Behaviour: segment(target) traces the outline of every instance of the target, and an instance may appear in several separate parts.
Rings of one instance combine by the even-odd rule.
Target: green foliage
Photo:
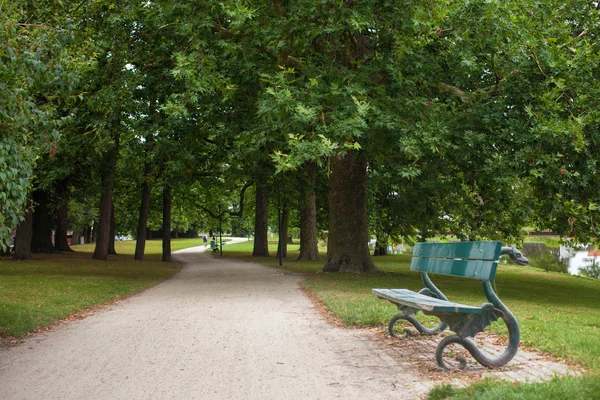
[[[568,273],[568,266],[567,264],[556,259],[555,255],[549,254],[540,254],[542,255],[529,257],[529,261],[531,266],[545,270],[547,272],[551,271],[553,272]]]
[[[556,237],[538,236],[529,236],[524,238],[523,242],[541,242],[545,244],[548,248],[559,248],[563,243],[564,245],[564,240],[561,238]]]
[[[599,263],[595,260],[594,261],[590,266],[583,267],[583,268],[579,270],[579,274],[583,276],[596,279],[600,279],[600,267]]]
[[[69,122],[72,116],[67,112],[60,112],[59,108],[71,103],[74,89],[79,83],[78,71],[85,70],[90,62],[84,55],[87,48],[82,42],[75,44],[75,31],[72,21],[62,14],[64,6],[59,2],[41,2],[35,7],[28,2],[4,2],[0,4],[0,246],[3,250],[9,242],[9,234],[22,216],[27,195],[32,185],[34,168],[41,155],[49,151],[54,157],[59,133]]]
[[[16,226],[19,222],[24,210],[25,201],[31,185],[33,156],[32,152],[20,147],[14,139],[0,135],[0,250],[5,251],[12,243],[12,228]]]
[[[432,389],[428,396],[428,400],[442,400],[446,399],[459,400],[463,399],[476,400],[514,400],[518,399],[537,400],[555,399],[559,400],[580,399],[600,399],[600,380],[595,376],[584,376],[582,377],[570,377],[556,378],[551,381],[530,384],[522,383],[516,384],[506,381],[486,379],[464,388],[459,388],[446,384],[439,385]]]

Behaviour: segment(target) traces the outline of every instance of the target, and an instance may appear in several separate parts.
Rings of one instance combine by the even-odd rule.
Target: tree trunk
[[[33,227],[31,245],[31,249],[32,253],[52,253],[53,249],[52,238],[52,230],[49,211],[48,210],[48,193],[44,190],[38,189],[33,192],[32,196],[34,204],[33,217]]]
[[[383,256],[388,255],[387,236],[388,235],[384,235],[382,236],[378,235],[377,238],[375,245],[374,252],[373,256]]]
[[[257,175],[256,186],[256,196],[255,229],[255,235],[253,247],[253,256],[269,256],[268,243],[268,200],[266,184],[266,168],[263,162],[261,164]]]
[[[285,200],[282,207],[282,212],[281,231],[280,238],[282,238],[281,244],[278,248],[277,254],[277,258],[279,258],[279,252],[281,248],[282,254],[281,258],[286,258],[287,256],[288,235],[290,211],[288,203]]]
[[[18,224],[16,231],[14,253],[12,259],[16,261],[32,259],[31,247],[33,224],[32,199],[28,196],[27,203],[27,207],[23,221]]]
[[[162,258],[162,262],[171,262],[171,237],[170,233],[171,229],[171,188],[168,184],[164,186],[163,197],[163,225]]]
[[[151,182],[152,168],[151,162],[146,160],[144,170],[144,178],[141,203],[140,207],[139,218],[136,242],[135,254],[134,258],[137,260],[144,260],[145,243],[147,238],[147,224],[149,215],[152,184]]]
[[[104,154],[103,161],[103,165],[101,169],[102,191],[100,205],[100,214],[98,224],[94,224],[94,228],[96,243],[92,259],[104,260],[108,260],[108,248],[110,236],[110,223],[112,212],[112,206],[113,190],[115,178],[115,172],[119,149],[119,136],[115,135],[115,144]]]
[[[55,187],[57,200],[57,208],[56,212],[57,224],[57,228],[55,234],[54,250],[61,252],[73,252],[68,243],[67,233],[68,229],[68,201],[67,180],[62,180],[57,182]],[[73,242],[75,240],[76,232],[73,230],[72,240],[72,244],[78,244]]]
[[[316,223],[316,196],[315,191],[317,164],[313,162],[305,162],[304,167],[307,182],[301,182],[300,186],[302,191],[301,198],[302,202],[300,212],[300,253],[297,261],[319,260],[320,256],[318,250],[317,230]]]
[[[329,231],[327,255],[327,261],[323,269],[324,272],[350,272],[359,273],[377,270],[370,256],[368,246],[367,215],[367,161],[360,158],[360,154],[356,152],[350,152],[342,158],[336,157],[331,159],[331,164],[329,206]]]
[[[108,250],[108,254],[113,255],[117,255],[117,253],[115,247],[116,226],[115,219],[115,211],[114,202],[115,201],[111,202],[111,209],[110,228],[109,235]]]
[[[85,227],[84,234],[84,242],[85,244],[89,244],[93,242],[94,241],[93,238],[93,230],[92,226],[89,226],[89,225]]]

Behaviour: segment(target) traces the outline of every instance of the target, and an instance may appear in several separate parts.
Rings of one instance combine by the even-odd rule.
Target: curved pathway
[[[178,251],[173,257],[184,266],[182,271],[169,280],[140,294],[106,308],[85,319],[64,324],[49,332],[30,337],[22,344],[0,351],[0,399],[311,399],[415,399],[426,393],[433,384],[413,375],[390,355],[383,342],[371,340],[363,331],[338,328],[328,323],[299,289],[299,277],[255,264],[221,259],[202,253],[204,247]]]

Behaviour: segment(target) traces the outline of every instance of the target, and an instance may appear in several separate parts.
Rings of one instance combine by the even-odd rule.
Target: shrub
[[[592,265],[584,267],[585,268],[580,269],[579,274],[590,278],[600,279],[600,266],[598,262],[594,261]]]
[[[556,259],[554,255],[550,254],[542,254],[538,256],[533,256],[529,258],[530,265],[534,267],[543,269],[547,272],[551,271],[556,272],[564,273],[568,273],[568,266],[567,264]]]

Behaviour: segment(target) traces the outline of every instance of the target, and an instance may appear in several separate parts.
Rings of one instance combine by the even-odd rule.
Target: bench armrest
[[[528,265],[529,263],[528,259],[517,249],[513,246],[511,247],[507,246],[503,246],[501,249],[501,255],[504,254],[508,255],[517,265]]]

